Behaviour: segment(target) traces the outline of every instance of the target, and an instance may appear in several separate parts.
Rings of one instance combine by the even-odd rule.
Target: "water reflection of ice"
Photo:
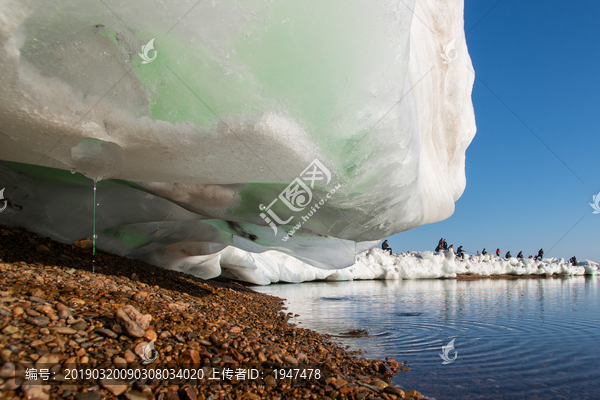
[[[366,329],[370,335],[358,337],[334,337],[342,343],[350,345],[352,349],[364,349],[368,357],[392,357],[399,361],[409,360],[413,371],[398,375],[395,380],[408,387],[419,387],[426,394],[439,399],[468,396],[472,398],[516,398],[535,395],[554,397],[558,391],[567,391],[572,395],[593,397],[598,389],[593,382],[600,378],[600,356],[593,350],[600,337],[600,314],[596,310],[600,303],[599,280],[595,277],[569,277],[563,278],[464,281],[444,280],[325,282],[260,287],[255,289],[287,299],[290,311],[301,315],[296,320],[304,327],[335,335],[352,330]],[[438,354],[453,337],[458,357],[452,364],[444,365]]]

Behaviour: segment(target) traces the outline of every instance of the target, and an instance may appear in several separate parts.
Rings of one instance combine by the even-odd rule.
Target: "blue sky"
[[[527,257],[543,247],[547,256],[569,258],[575,254],[579,260],[590,259],[600,262],[600,214],[594,214],[589,204],[596,193],[600,192],[600,90],[600,2],[590,1],[565,2],[561,1],[465,0],[465,27],[467,44],[477,77],[472,91],[478,132],[466,153],[467,188],[457,203],[454,215],[445,221],[427,225],[388,238],[395,253],[410,250],[433,250],[441,236],[448,239],[448,244],[461,245],[472,254],[485,247],[490,251],[500,247],[503,256],[508,249],[515,256],[521,249]]]

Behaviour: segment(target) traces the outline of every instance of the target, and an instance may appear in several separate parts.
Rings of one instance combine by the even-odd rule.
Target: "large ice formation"
[[[0,2],[0,154],[2,178],[9,206],[0,216],[0,223],[22,226],[69,243],[92,234],[93,198],[92,180],[98,181],[96,219],[99,248],[147,260],[157,265],[206,271],[217,271],[216,253],[222,265],[241,274],[263,262],[260,281],[285,279],[273,269],[288,255],[322,269],[339,269],[354,264],[356,256],[389,235],[448,218],[465,187],[465,151],[476,131],[471,96],[474,74],[465,41],[462,0],[351,1],[335,0],[272,1],[266,0],[195,2],[176,0],[166,2],[49,0],[4,0]],[[303,188],[296,182],[309,165],[320,165],[321,180]],[[287,191],[293,208],[278,197],[290,182],[305,191]],[[265,218],[269,210],[287,223],[273,229]],[[447,268],[423,263],[434,274],[451,274]],[[321,272],[300,272],[292,268],[284,273],[323,276]],[[235,247],[248,257],[238,257]]]
[[[569,276],[596,275],[598,271],[598,263],[587,260],[574,267],[563,259],[546,259],[539,261],[533,259],[499,258],[491,255],[479,256],[469,256],[465,259],[456,258],[453,252],[434,253],[430,251],[402,253],[390,255],[382,250],[375,248],[359,254],[352,266],[337,270],[327,270],[316,268],[297,259],[277,251],[268,251],[257,254],[248,252],[229,246],[221,251],[210,255],[198,256],[193,259],[180,259],[167,264],[169,268],[199,276],[207,279],[219,276],[261,285],[279,282],[295,283],[318,280],[339,281],[366,280],[403,280],[446,278],[455,278],[459,275],[480,275],[484,276],[505,275],[556,275]]]

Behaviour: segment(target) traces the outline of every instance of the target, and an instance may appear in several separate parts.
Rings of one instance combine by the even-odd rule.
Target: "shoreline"
[[[569,278],[573,276],[567,276],[555,274],[551,275],[540,274],[538,275],[514,275],[510,274],[490,275],[467,274],[458,275],[454,280],[461,281],[468,281],[488,279],[495,280],[504,280],[527,279],[546,279]]]
[[[282,299],[256,292],[236,282],[208,281],[186,274],[152,266],[140,261],[97,250],[93,265],[89,241],[81,241],[75,245],[63,244],[24,230],[0,226],[0,359],[0,399],[11,398],[85,400],[117,399],[140,400],[195,400],[281,398],[332,399],[392,399],[425,398],[418,392],[392,384],[390,377],[411,369],[391,359],[382,360],[361,358],[332,341],[331,337],[291,324]],[[159,379],[154,374],[167,368],[187,372],[188,376],[173,374],[167,379]],[[132,376],[100,377],[107,371],[136,371]],[[90,379],[75,379],[73,372],[87,371]],[[159,357],[146,366],[140,354]],[[32,370],[40,371],[40,376],[32,376]],[[198,375],[191,380],[190,371]],[[155,350],[149,351],[151,342]]]

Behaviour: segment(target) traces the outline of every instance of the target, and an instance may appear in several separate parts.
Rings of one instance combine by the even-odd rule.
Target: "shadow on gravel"
[[[44,238],[22,228],[13,228],[0,224],[0,258],[3,262],[12,263],[22,262],[33,265],[37,264],[89,271],[94,269],[96,273],[109,276],[121,276],[153,286],[158,285],[164,289],[176,291],[199,297],[207,296],[213,293],[211,287],[229,288],[234,291],[256,293],[250,289],[236,282],[218,281],[209,281],[184,273],[165,269],[137,260],[105,252],[97,249],[94,257],[89,239],[80,240],[77,245],[61,243],[49,238]]]

